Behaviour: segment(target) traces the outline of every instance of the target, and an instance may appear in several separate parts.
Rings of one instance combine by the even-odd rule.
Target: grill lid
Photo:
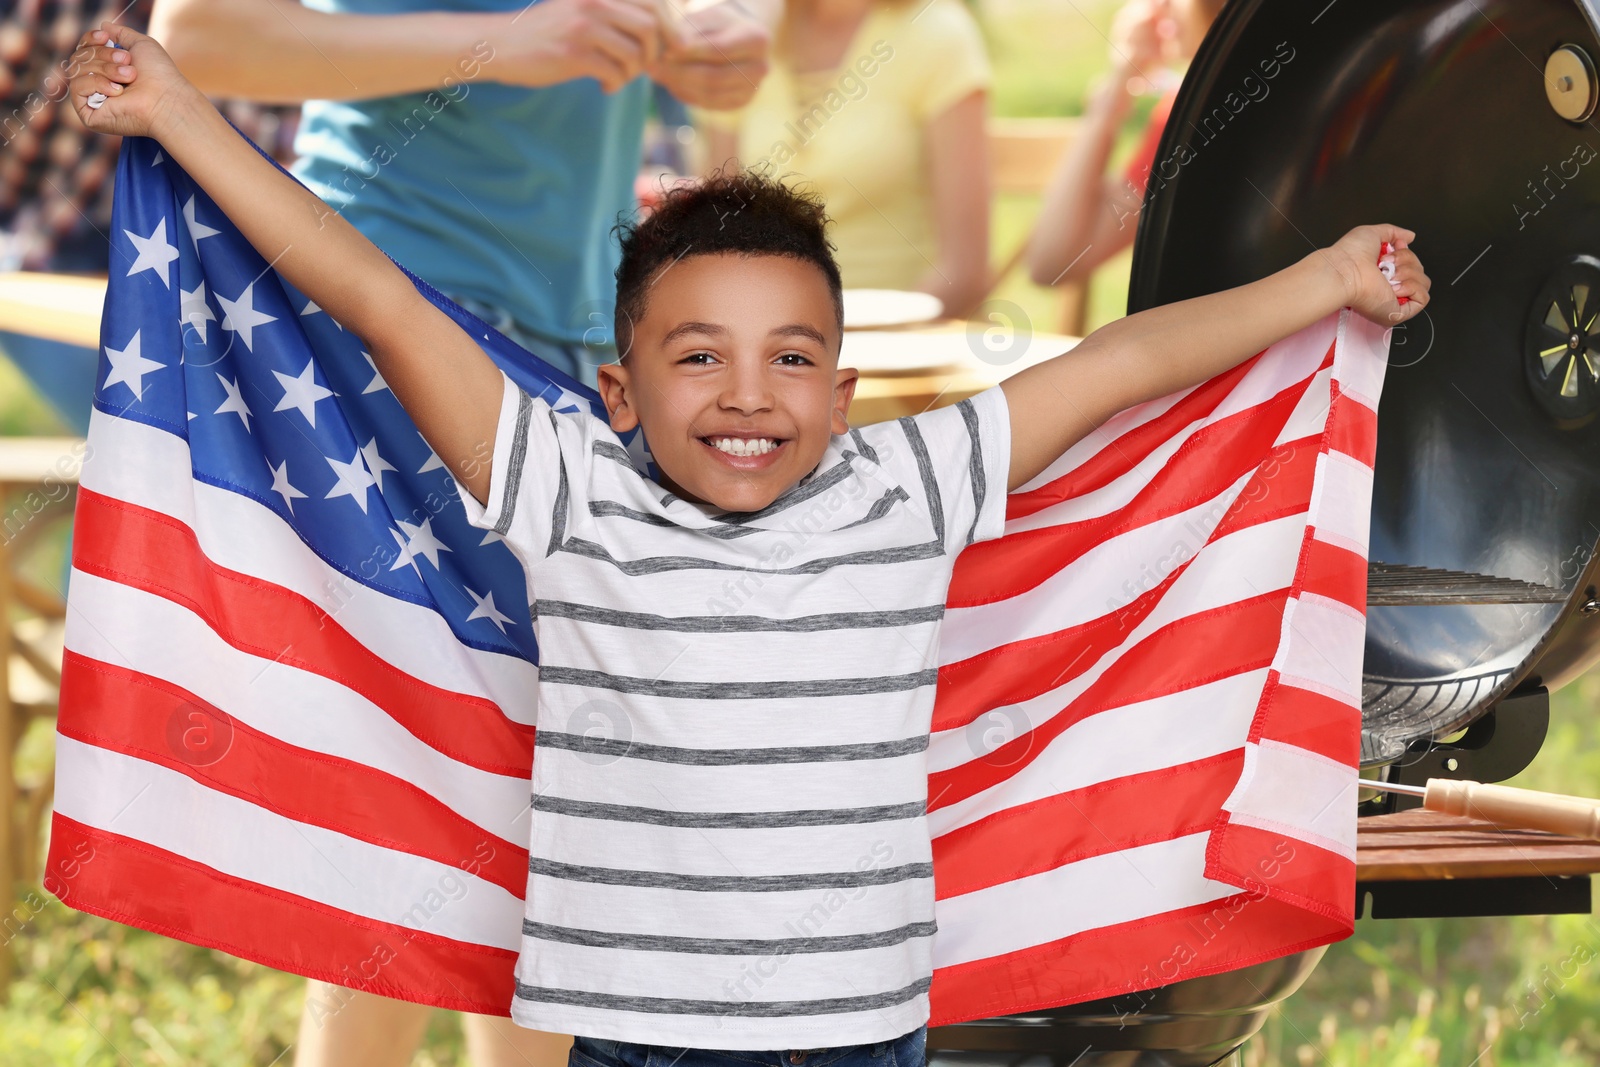
[[[1594,57],[1600,57],[1592,12],[1576,0],[1353,0],[1305,5],[1269,0],[1233,0],[1214,24],[1180,91],[1152,167],[1135,245],[1129,312],[1253,281],[1333,242],[1358,223],[1391,222],[1411,229],[1434,284],[1428,311],[1394,331],[1380,414],[1372,518],[1363,718],[1363,763],[1394,761],[1409,742],[1458,731],[1519,685],[1560,686],[1600,658],[1600,605],[1594,602],[1600,505],[1600,133],[1585,123],[1595,104]]]

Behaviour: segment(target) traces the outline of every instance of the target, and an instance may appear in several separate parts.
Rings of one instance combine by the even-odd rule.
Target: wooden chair
[[[1063,155],[1071,145],[1082,120],[1078,118],[992,118],[987,123],[994,192],[1042,195]],[[1060,285],[1061,303],[1058,331],[1067,335],[1081,337],[1085,329],[1088,306],[1088,281]],[[1027,248],[1026,237],[994,273],[990,293],[1021,264]]]
[[[14,768],[18,747],[34,719],[53,720],[57,712],[66,609],[60,593],[29,578],[21,566],[45,530],[71,517],[84,447],[83,439],[0,437],[0,912],[5,920],[3,940],[8,940],[25,921],[13,894],[17,883],[39,884],[39,855],[44,812],[53,795],[53,768],[37,781],[19,781]],[[0,952],[0,1000],[4,999],[11,975],[11,952]]]

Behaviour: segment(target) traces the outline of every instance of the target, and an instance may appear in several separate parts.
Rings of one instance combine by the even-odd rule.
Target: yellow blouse
[[[879,0],[866,14],[837,69],[797,73],[775,60],[751,101],[741,110],[720,112],[692,109],[697,123],[737,130],[739,162],[748,170],[762,170],[823,195],[845,287],[912,289],[938,257],[925,129],[928,122],[971,93],[991,85],[991,69],[979,27],[961,0]]]

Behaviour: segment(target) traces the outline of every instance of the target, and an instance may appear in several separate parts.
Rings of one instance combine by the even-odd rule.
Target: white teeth
[[[774,439],[749,439],[722,437],[709,439],[713,447],[728,454],[738,456],[752,456],[765,454],[779,446]]]

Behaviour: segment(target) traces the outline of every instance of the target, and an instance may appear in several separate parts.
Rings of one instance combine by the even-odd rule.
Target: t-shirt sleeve
[[[911,100],[919,123],[930,121],[976,90],[988,89],[992,82],[992,69],[981,30],[973,16],[959,0],[932,0],[910,26],[915,32],[914,39],[904,44],[903,51],[918,64],[918,90]]]
[[[947,551],[956,553],[970,544],[1000,537],[1004,531],[1011,444],[1009,409],[1002,389],[996,385],[967,399],[908,418],[907,434],[918,476],[926,483],[930,473],[935,491],[929,494],[929,509],[936,526],[942,529]]]
[[[504,389],[492,451],[490,484],[486,503],[480,504],[458,479],[455,485],[471,525],[499,534],[526,565],[549,556],[556,514],[567,506],[568,486],[565,471],[565,452],[572,451],[573,441],[562,441],[561,420],[545,402],[528,394],[503,373]]]

